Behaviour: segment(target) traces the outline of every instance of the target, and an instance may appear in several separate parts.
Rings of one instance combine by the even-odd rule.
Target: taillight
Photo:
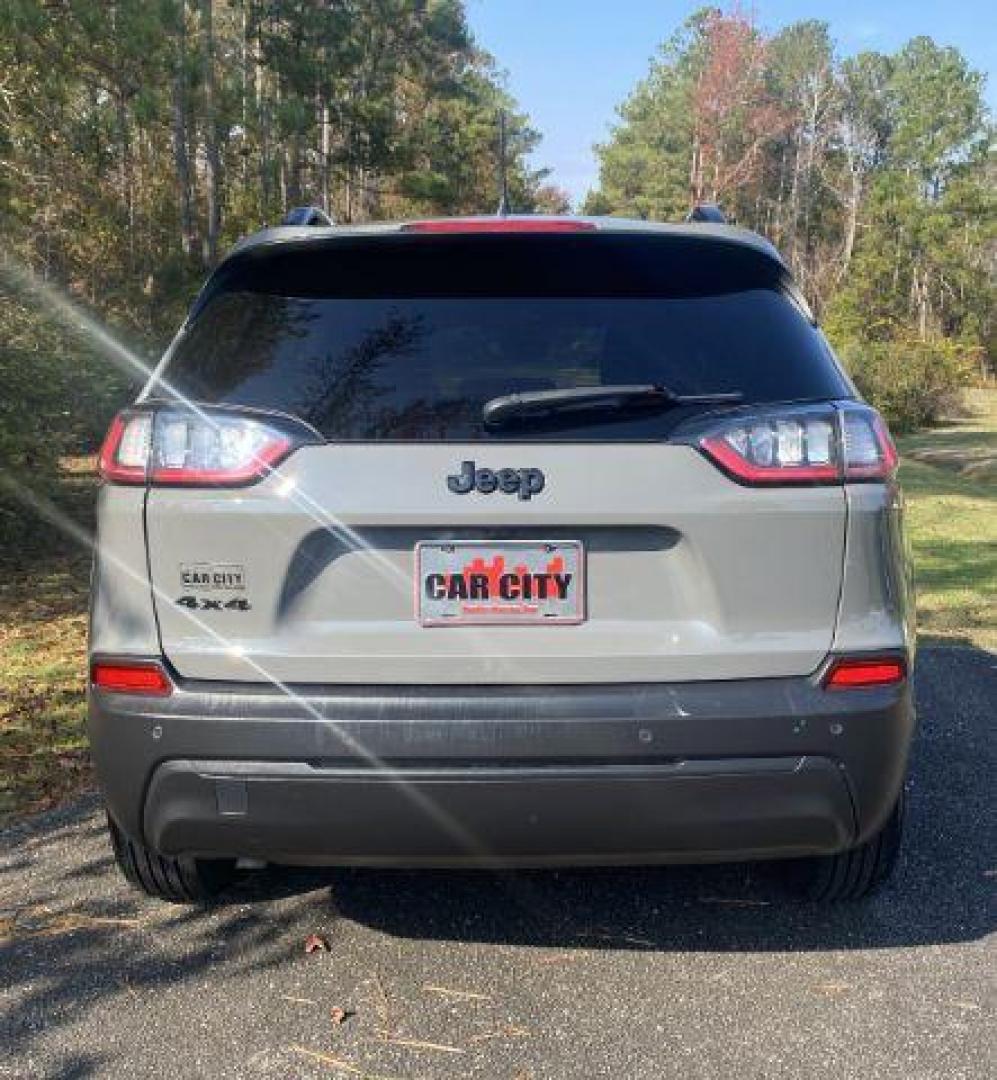
[[[893,473],[898,463],[898,455],[886,425],[881,416],[872,409],[845,407],[842,411],[843,453],[845,479],[849,481],[882,479]]]
[[[850,658],[840,658],[832,662],[821,683],[826,690],[838,690],[868,688],[900,684],[905,680],[907,671],[905,660],[893,657],[854,657]]]
[[[218,409],[183,409],[168,407],[146,411],[126,411],[113,421],[100,456],[100,473],[105,480],[115,483],[149,483],[153,485],[236,486],[252,482],[267,474],[297,447],[311,440],[295,421],[259,417],[232,410]]]
[[[152,696],[169,696],[174,686],[161,665],[154,661],[95,661],[91,668],[91,682],[93,686],[108,692],[125,693]]]
[[[131,413],[126,411],[117,415],[112,422],[100,451],[98,466],[101,477],[108,482],[123,484],[145,484],[152,437],[152,414],[148,412]]]
[[[806,484],[835,483],[840,481],[840,461],[836,413],[830,406],[796,410],[774,410],[720,420],[699,440],[700,449],[717,465],[739,482],[747,484]]]
[[[155,485],[226,485],[243,484],[263,476],[291,451],[293,444],[288,435],[273,428],[266,423],[237,414],[227,415],[220,413],[202,414],[163,412],[157,414],[150,467],[150,482]]]
[[[738,482],[749,485],[810,485],[881,479],[891,474],[897,463],[897,455],[884,423],[875,411],[863,405],[843,404],[839,406],[781,407],[712,420],[696,444],[710,460]]]

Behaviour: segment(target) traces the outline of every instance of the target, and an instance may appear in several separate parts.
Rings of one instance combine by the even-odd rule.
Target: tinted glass
[[[267,291],[245,288],[253,279],[231,280],[208,300],[175,352],[167,376],[172,385],[194,400],[280,410],[301,417],[333,440],[466,440],[519,437],[569,439],[638,439],[663,437],[688,410],[618,416],[600,411],[490,432],[482,425],[482,408],[487,401],[507,393],[619,384],[658,384],[680,394],[742,393],[745,403],[838,398],[850,394],[817,332],[774,282],[750,289],[719,280],[717,291],[646,296],[415,296],[361,297],[280,295],[267,277]]]

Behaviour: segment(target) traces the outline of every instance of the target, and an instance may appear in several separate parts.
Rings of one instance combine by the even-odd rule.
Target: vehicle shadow
[[[997,751],[992,720],[997,713],[997,657],[979,649],[925,648],[917,662],[916,685],[919,724],[909,783],[909,814],[902,862],[892,884],[864,903],[826,907],[788,901],[774,864],[513,873],[365,871],[339,872],[330,879],[332,898],[339,915],[396,936],[540,946],[682,950],[821,950],[917,946],[978,939],[997,929],[997,817],[994,800]]]

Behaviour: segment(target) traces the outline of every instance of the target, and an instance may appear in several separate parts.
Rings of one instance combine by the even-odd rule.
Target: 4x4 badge
[[[236,611],[245,612],[251,610],[251,603],[245,598],[235,598],[227,600],[189,595],[184,595],[174,600],[177,605],[191,610],[206,611]]]
[[[475,490],[483,494],[490,494],[498,490],[508,494],[518,494],[519,499],[528,500],[545,488],[545,476],[541,470],[534,468],[515,469],[507,468],[496,470],[484,468],[476,469],[474,461],[466,460],[462,462],[460,472],[447,476],[447,485],[450,491],[456,494],[465,494]]]

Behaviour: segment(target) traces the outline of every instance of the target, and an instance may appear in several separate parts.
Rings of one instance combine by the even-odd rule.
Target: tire
[[[181,856],[176,858],[162,855],[127,837],[108,814],[108,824],[115,860],[124,877],[135,888],[154,898],[178,904],[205,904],[233,878],[235,864],[233,860],[207,860]]]
[[[819,903],[854,902],[870,897],[889,880],[896,866],[901,844],[905,814],[905,794],[902,790],[888,819],[879,832],[857,847],[836,854],[797,861],[787,865],[789,884],[793,892],[803,899]]]

